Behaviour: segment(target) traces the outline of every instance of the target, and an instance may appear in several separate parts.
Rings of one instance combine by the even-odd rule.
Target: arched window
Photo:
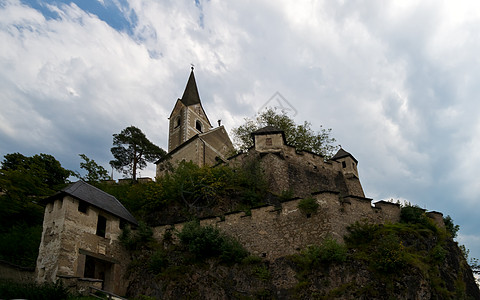
[[[201,132],[202,132],[202,125],[200,121],[198,119],[196,122],[196,129]]]

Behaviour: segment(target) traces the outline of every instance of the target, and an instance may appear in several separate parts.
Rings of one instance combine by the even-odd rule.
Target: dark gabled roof
[[[355,162],[355,163],[359,163],[358,162],[353,155],[346,151],[342,148],[340,148],[336,154],[330,159],[333,160],[337,160],[346,157],[350,156]]]
[[[193,70],[193,66],[186,86],[185,90],[181,99],[182,103],[186,106],[188,106],[200,103],[200,99],[195,79]]]
[[[68,195],[78,199],[86,202],[91,205],[110,213],[135,225],[138,225],[138,223],[131,213],[113,196],[81,180],[71,184],[54,195],[45,200],[48,201],[52,199],[56,199],[63,196]]]
[[[273,126],[266,126],[264,127],[259,129],[251,133],[253,134],[251,135],[273,134],[276,133],[284,133],[284,131],[280,129]]]

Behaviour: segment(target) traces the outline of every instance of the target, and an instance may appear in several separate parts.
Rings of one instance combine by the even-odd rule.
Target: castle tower
[[[65,286],[74,286],[80,288],[91,285],[113,293],[124,295],[126,291],[127,283],[124,279],[129,261],[129,256],[119,239],[125,224],[138,225],[137,221],[125,207],[114,197],[89,184],[81,181],[71,184],[54,195],[42,201],[46,204],[44,216],[42,235],[36,267],[36,279],[37,283],[64,281]]]
[[[357,168],[358,162],[353,156],[353,155],[346,151],[342,148],[340,148],[336,154],[331,158],[331,160],[339,162],[341,164],[342,170],[345,175],[352,175],[358,178],[359,178],[358,172]]]
[[[182,98],[178,99],[169,118],[169,129],[168,152],[172,151],[185,142],[194,136],[201,133],[207,132],[213,128],[202,106],[199,95],[194,74],[193,66],[185,89]]]

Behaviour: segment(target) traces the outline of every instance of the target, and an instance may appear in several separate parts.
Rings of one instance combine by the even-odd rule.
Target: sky
[[[310,122],[313,129],[332,128],[332,136],[359,161],[359,174],[366,196],[375,200],[400,200],[449,215],[461,228],[457,240],[468,248],[472,257],[480,258],[480,181],[476,176],[480,167],[480,1],[405,1],[301,1],[279,0],[233,1],[63,0],[0,0],[0,156],[16,152],[29,156],[40,153],[52,154],[67,169],[81,171],[79,154],[85,154],[110,171],[112,135],[131,125],[140,128],[150,141],[166,149],[168,136],[168,117],[177,99],[182,96],[193,63],[202,104],[213,124],[220,119],[228,130],[241,125],[246,117],[252,118],[267,102],[285,104],[297,123]],[[154,164],[150,165],[138,175],[155,177]]]

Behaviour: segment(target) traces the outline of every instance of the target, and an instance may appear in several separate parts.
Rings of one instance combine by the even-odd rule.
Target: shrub
[[[319,205],[315,199],[311,197],[307,197],[309,198],[305,198],[299,201],[298,206],[298,207],[302,213],[307,214],[307,215],[312,214],[317,212]]]
[[[218,229],[211,226],[200,226],[198,222],[193,221],[186,224],[178,235],[181,242],[186,248],[190,252],[198,259],[202,260],[209,257],[218,257],[225,263],[239,262],[249,254],[238,241],[221,233]]]
[[[256,266],[253,270],[253,274],[259,279],[263,281],[267,281],[270,279],[271,275],[269,270],[267,266],[263,264],[262,265]]]
[[[150,257],[148,264],[149,269],[152,273],[157,274],[161,272],[168,264],[168,260],[167,256],[165,252],[161,250],[156,250]]]
[[[39,285],[32,283],[18,283],[7,281],[2,280],[0,283],[0,299],[20,299],[20,298],[32,300],[42,300],[46,299],[53,300],[63,300],[68,298],[69,296],[68,290],[60,281],[56,283],[46,283]]]
[[[347,249],[344,245],[340,244],[334,239],[329,237],[324,240],[321,245],[313,245],[308,247],[302,251],[300,255],[297,255],[294,259],[302,268],[308,270],[317,267],[322,263],[328,264],[335,262],[340,263],[346,261],[347,255]]]
[[[445,228],[452,238],[455,238],[457,235],[458,230],[459,232],[460,227],[459,225],[455,225],[452,218],[448,215],[442,220],[444,220]]]
[[[400,217],[401,222],[404,223],[409,223],[413,224],[418,223],[423,224],[425,220],[425,210],[417,206],[404,206],[406,207],[402,207]]]
[[[151,228],[143,222],[139,222],[139,226],[133,233],[129,225],[125,226],[122,230],[121,236],[120,234],[119,239],[122,244],[123,244],[126,249],[131,251],[138,250],[145,248],[149,248],[151,243],[154,241],[153,236],[153,232]]]
[[[403,244],[396,235],[392,234],[388,234],[380,239],[378,245],[372,254],[372,261],[374,265],[377,270],[387,273],[397,272],[405,266],[406,262],[405,252],[405,248]]]
[[[22,224],[11,227],[4,232],[0,232],[0,258],[23,267],[30,267],[34,268],[35,266],[42,233],[42,225],[33,226],[29,226],[25,224]]]
[[[358,221],[353,224],[347,227],[348,234],[344,237],[347,244],[352,246],[356,246],[369,243],[374,240],[376,235],[379,230],[379,225],[366,222],[358,222]]]
[[[436,262],[443,263],[447,254],[447,252],[442,246],[438,244],[432,249],[430,255],[432,259]]]

